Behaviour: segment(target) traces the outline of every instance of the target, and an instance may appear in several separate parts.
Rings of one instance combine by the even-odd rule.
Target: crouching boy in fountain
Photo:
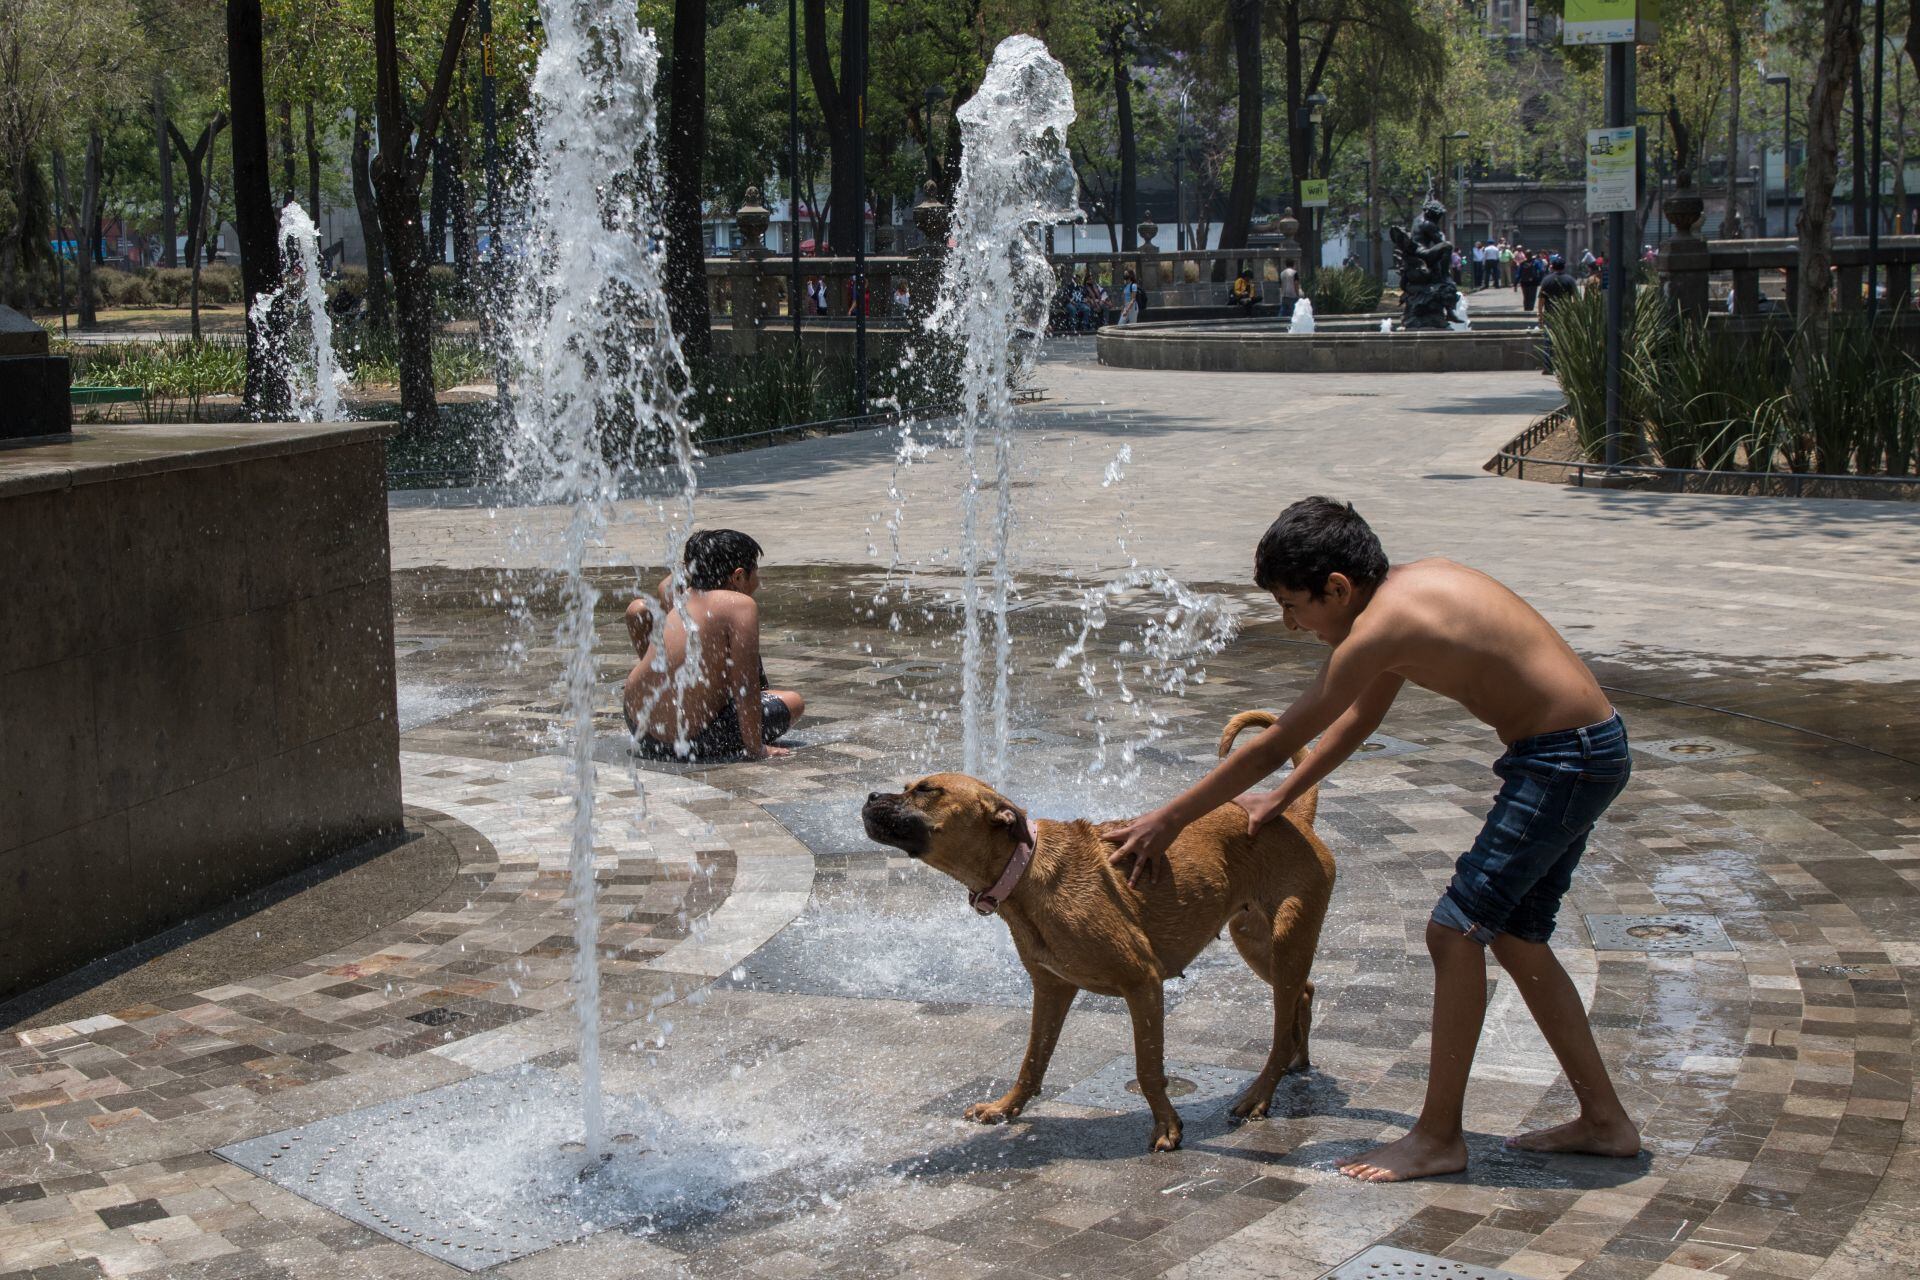
[[[755,596],[759,588],[761,547],[753,538],[736,530],[718,529],[694,533],[685,544],[684,565],[688,589],[679,609],[671,597],[671,574],[659,586],[664,619],[656,637],[650,602],[637,598],[626,609],[626,622],[638,659],[624,683],[623,706],[627,724],[644,753],[683,759],[706,759],[743,754],[754,760],[790,754],[774,744],[803,712],[805,700],[796,692],[770,689],[760,657],[759,617]],[[697,668],[688,671],[689,627],[697,644]]]
[[[1489,576],[1436,557],[1390,568],[1378,538],[1350,505],[1315,496],[1289,506],[1261,539],[1254,580],[1274,597],[1290,630],[1308,630],[1333,649],[1309,689],[1270,727],[1168,805],[1107,833],[1116,866],[1131,862],[1131,879],[1157,878],[1175,835],[1196,818],[1237,797],[1255,832],[1340,765],[1376,728],[1406,681],[1451,698],[1496,732],[1507,748],[1493,768],[1502,783],[1481,833],[1457,867],[1425,930],[1435,974],[1428,1091],[1419,1118],[1406,1136],[1342,1163],[1343,1173],[1360,1180],[1386,1182],[1458,1172],[1468,1164],[1461,1112],[1485,1009],[1485,949],[1489,948],[1515,982],[1577,1095],[1581,1114],[1569,1123],[1508,1139],[1510,1147],[1624,1157],[1640,1151],[1640,1137],[1608,1078],[1576,988],[1547,945],[1560,903],[1597,820],[1626,785],[1630,770],[1626,730],[1591,673],[1551,625],[1519,597]],[[1317,748],[1269,794],[1249,790],[1318,735]]]

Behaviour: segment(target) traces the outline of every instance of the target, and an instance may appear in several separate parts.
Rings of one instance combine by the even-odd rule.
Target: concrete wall
[[[84,428],[72,441],[0,451],[0,804],[0,1000],[397,825],[401,819],[382,427],[245,426]]]

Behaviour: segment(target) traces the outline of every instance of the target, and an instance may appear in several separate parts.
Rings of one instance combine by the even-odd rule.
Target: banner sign
[[[1564,44],[1654,43],[1659,33],[1659,0],[1564,0],[1563,40]]]
[[[1323,208],[1328,206],[1330,202],[1329,180],[1302,180],[1301,187],[1302,206],[1310,208]]]
[[[1587,134],[1586,209],[1589,215],[1618,212],[1634,212],[1638,205],[1637,128],[1627,127],[1588,130]]]

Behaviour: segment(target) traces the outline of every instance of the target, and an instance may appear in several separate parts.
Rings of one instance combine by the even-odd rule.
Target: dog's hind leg
[[[1160,981],[1147,981],[1124,991],[1133,1025],[1136,1061],[1136,1080],[1142,1096],[1151,1108],[1154,1120],[1149,1149],[1156,1152],[1177,1150],[1183,1134],[1181,1120],[1168,1095],[1164,1059],[1164,993]]]
[[[971,1104],[964,1113],[965,1119],[986,1124],[1000,1123],[1017,1117],[1040,1089],[1065,1019],[1079,988],[1048,971],[1035,968],[1028,970],[1033,983],[1033,1001],[1029,1042],[1015,1083],[1005,1095],[996,1101]]]
[[[1308,1066],[1307,1035],[1310,1027],[1313,987],[1308,977],[1317,942],[1325,904],[1309,904],[1297,896],[1284,900],[1274,914],[1264,966],[1259,961],[1256,942],[1239,929],[1234,930],[1235,941],[1253,969],[1272,984],[1275,1003],[1274,1039],[1266,1065],[1231,1108],[1232,1115],[1253,1120],[1267,1117],[1273,1094],[1283,1074]]]

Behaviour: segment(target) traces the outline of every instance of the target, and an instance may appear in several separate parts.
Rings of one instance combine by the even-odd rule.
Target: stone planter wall
[[[0,450],[0,774],[0,1001],[400,824],[401,820],[382,426],[263,425],[85,428],[67,441]]]

